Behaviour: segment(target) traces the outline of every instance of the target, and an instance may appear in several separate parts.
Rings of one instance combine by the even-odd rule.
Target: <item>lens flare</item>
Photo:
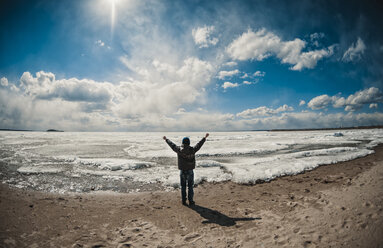
[[[111,36],[113,37],[115,25],[116,17],[116,5],[118,0],[109,0],[109,1],[111,5]]]

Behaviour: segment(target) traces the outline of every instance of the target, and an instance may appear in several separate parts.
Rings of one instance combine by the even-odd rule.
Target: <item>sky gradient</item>
[[[287,128],[319,128],[376,125],[383,125],[383,22],[381,16],[383,8],[379,1],[165,1],[108,0],[28,1],[0,1],[0,128],[43,130],[50,128],[74,131],[224,131]]]

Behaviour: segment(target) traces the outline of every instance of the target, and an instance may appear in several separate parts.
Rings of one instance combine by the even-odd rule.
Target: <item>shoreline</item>
[[[111,193],[102,192],[57,194],[12,188],[5,184],[0,184],[0,219],[2,224],[0,228],[0,243],[6,247],[38,247],[53,246],[74,247],[141,247],[145,245],[149,247],[180,247],[184,245],[188,247],[278,247],[283,246],[316,247],[358,247],[379,247],[383,242],[383,238],[379,236],[383,231],[383,144],[374,148],[375,153],[349,161],[319,166],[313,170],[295,175],[280,177],[265,183],[250,185],[237,184],[230,181],[214,183],[201,183],[195,189],[196,207],[192,209],[181,205],[179,190],[167,192]]]

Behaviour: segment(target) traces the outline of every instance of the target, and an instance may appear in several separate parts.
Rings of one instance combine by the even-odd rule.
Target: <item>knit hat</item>
[[[190,145],[190,139],[188,137],[184,137],[182,141],[182,144],[185,145]]]

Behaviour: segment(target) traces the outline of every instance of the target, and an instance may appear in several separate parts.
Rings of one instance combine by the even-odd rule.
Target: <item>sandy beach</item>
[[[196,206],[192,208],[182,206],[179,191],[167,192],[148,192],[130,194],[108,193],[68,194],[54,194],[11,188],[3,183],[0,187],[0,247],[7,247],[383,247],[383,145],[375,148],[376,153],[360,159],[320,167],[312,171],[293,176],[285,176],[267,183],[252,185],[239,185],[231,182],[199,184],[195,189]]]

